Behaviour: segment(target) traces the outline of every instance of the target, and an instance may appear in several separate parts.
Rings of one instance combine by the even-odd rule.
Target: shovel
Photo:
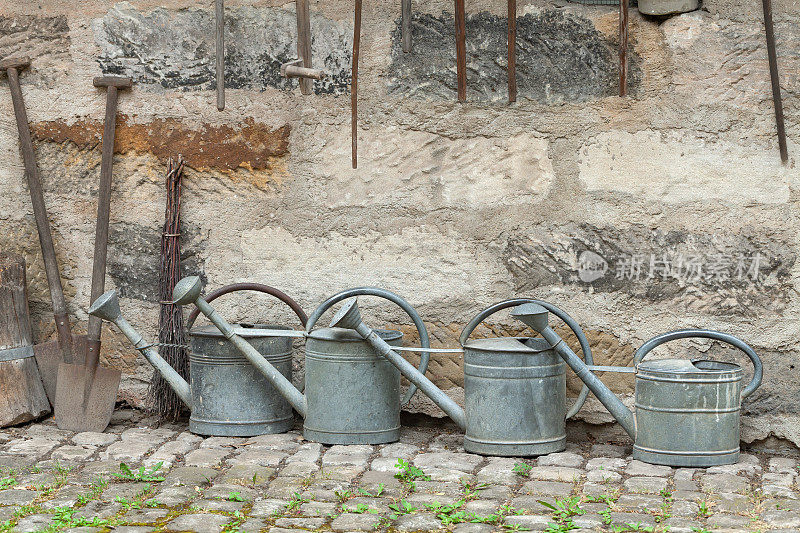
[[[30,58],[10,58],[0,61],[0,70],[7,72],[20,141],[20,147],[23,157],[26,177],[28,184],[50,292],[57,335],[57,339],[34,345],[34,353],[46,394],[51,404],[54,405],[58,367],[61,362],[72,363],[74,353],[82,353],[86,345],[86,337],[72,334],[50,228],[39,174],[29,128],[27,115],[17,73],[30,65]]]
[[[114,409],[121,375],[119,370],[99,366],[100,342],[102,319],[90,315],[87,330],[87,346],[84,365],[62,363],[59,367],[56,398],[55,417],[59,428],[74,431],[86,431],[101,432],[107,427]],[[107,76],[95,78],[93,84],[97,87],[107,87],[107,99],[103,141],[96,230],[91,292],[92,302],[104,293],[109,225],[112,170],[118,90],[131,87],[132,79],[125,77]]]

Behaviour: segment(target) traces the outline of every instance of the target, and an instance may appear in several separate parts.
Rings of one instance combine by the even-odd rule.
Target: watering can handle
[[[475,328],[489,316],[501,310],[527,303],[532,303],[540,305],[559,318],[571,329],[578,339],[587,365],[593,365],[593,358],[588,340],[576,321],[564,311],[554,305],[544,301],[526,298],[516,298],[503,301],[486,308],[477,315],[466,325],[459,338],[460,345],[464,346]],[[590,391],[588,387],[584,384],[580,393],[575,402],[566,415],[567,419],[575,415],[582,407]]]
[[[273,296],[285,303],[293,310],[300,320],[304,327],[308,319],[306,314],[297,302],[281,291],[273,287],[259,283],[247,282],[228,284],[211,292],[204,298],[207,304],[219,297],[229,293],[244,290],[262,292]],[[201,312],[196,306],[189,316],[185,330],[189,331]]]
[[[762,363],[759,357],[751,347],[733,335],[711,330],[695,329],[684,329],[665,333],[657,336],[649,340],[636,351],[633,361],[635,368],[650,351],[660,345],[673,340],[687,338],[705,338],[717,340],[733,346],[741,350],[749,357],[753,364],[754,368],[754,374],[750,383],[742,390],[741,395],[743,399],[747,397],[759,387],[762,381],[763,373]]]
[[[430,348],[430,341],[428,332],[422,319],[413,307],[404,299],[396,294],[384,289],[373,287],[359,287],[342,291],[328,298],[313,311],[306,322],[306,332],[309,333],[319,319],[330,307],[343,300],[356,296],[377,296],[388,300],[396,304],[407,313],[414,323],[420,336],[421,348]],[[427,369],[430,353],[425,351],[421,351],[420,362],[417,370],[424,375]],[[417,386],[411,383],[400,405],[406,405],[411,399],[417,390]]]

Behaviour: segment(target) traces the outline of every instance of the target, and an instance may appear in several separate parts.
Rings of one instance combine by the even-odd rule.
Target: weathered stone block
[[[517,83],[519,96],[545,103],[588,100],[618,93],[617,63],[612,52],[612,46],[587,18],[574,14],[551,10],[517,17]],[[402,53],[399,30],[394,32],[394,45],[390,70],[390,92],[455,100],[456,94],[454,21],[451,14],[443,13],[440,17],[427,14],[414,15],[413,24],[414,54]],[[468,100],[498,101],[507,97],[507,45],[506,34],[507,20],[487,13],[468,15],[466,24],[467,40]],[[630,85],[635,91],[639,76],[636,55],[631,53]]]
[[[102,18],[95,20],[92,26],[101,53],[98,61],[104,73],[129,75],[139,84],[149,85],[153,89],[211,90],[216,87],[215,76],[214,11],[196,8],[176,10],[157,8],[149,12],[139,11],[126,1],[113,6]],[[240,89],[264,90],[270,87],[285,89],[296,87],[297,81],[280,77],[280,65],[296,57],[296,17],[291,11],[277,8],[235,7],[228,6],[225,12],[225,87]],[[315,94],[342,94],[348,86],[352,29],[314,13],[312,24],[314,66],[325,70],[329,74],[325,79],[314,83]]]

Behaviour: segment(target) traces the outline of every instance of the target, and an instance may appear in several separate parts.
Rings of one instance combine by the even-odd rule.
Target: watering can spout
[[[436,386],[416,368],[401,356],[383,339],[362,321],[356,297],[345,303],[332,320],[331,327],[345,328],[354,330],[362,337],[382,356],[389,360],[409,381],[415,385],[449,416],[462,430],[466,430],[466,418],[464,410],[440,389]]]
[[[548,324],[548,312],[541,304],[527,303],[515,307],[511,314],[515,318],[521,321],[539,333],[554,349],[588,387],[621,425],[626,432],[635,440],[636,432],[634,415],[610,389],[598,378],[594,375],[586,365]]]
[[[190,276],[182,279],[176,284],[173,290],[173,303],[183,306],[193,302],[200,312],[205,315],[257,370],[263,374],[275,388],[292,406],[302,417],[306,417],[307,404],[305,396],[277,369],[260,353],[248,342],[234,331],[233,326],[220,316],[212,306],[202,298],[201,293],[203,286],[202,280],[197,276]]]
[[[114,323],[121,331],[145,357],[148,361],[162,376],[183,402],[191,409],[191,395],[190,386],[184,378],[177,372],[152,348],[152,344],[146,342],[140,334],[131,326],[123,316],[120,309],[118,296],[115,290],[110,290],[98,297],[91,305],[89,309],[89,314]]]

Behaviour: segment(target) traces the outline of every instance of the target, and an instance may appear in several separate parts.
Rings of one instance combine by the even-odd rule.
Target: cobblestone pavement
[[[631,447],[605,444],[568,445],[568,451],[534,459],[493,458],[464,453],[459,434],[427,428],[404,428],[400,443],[376,446],[326,446],[304,441],[299,432],[248,438],[202,438],[188,433],[185,425],[145,427],[152,422],[133,411],[119,411],[105,433],[71,433],[58,430],[51,421],[0,431],[0,531],[114,531],[125,533],[156,531],[231,531],[285,533],[301,531],[427,531],[441,528],[463,533],[502,531],[669,531],[673,532],[738,531],[800,531],[797,460],[765,453],[743,454],[739,464],[707,469],[676,469],[646,464],[630,459]]]

